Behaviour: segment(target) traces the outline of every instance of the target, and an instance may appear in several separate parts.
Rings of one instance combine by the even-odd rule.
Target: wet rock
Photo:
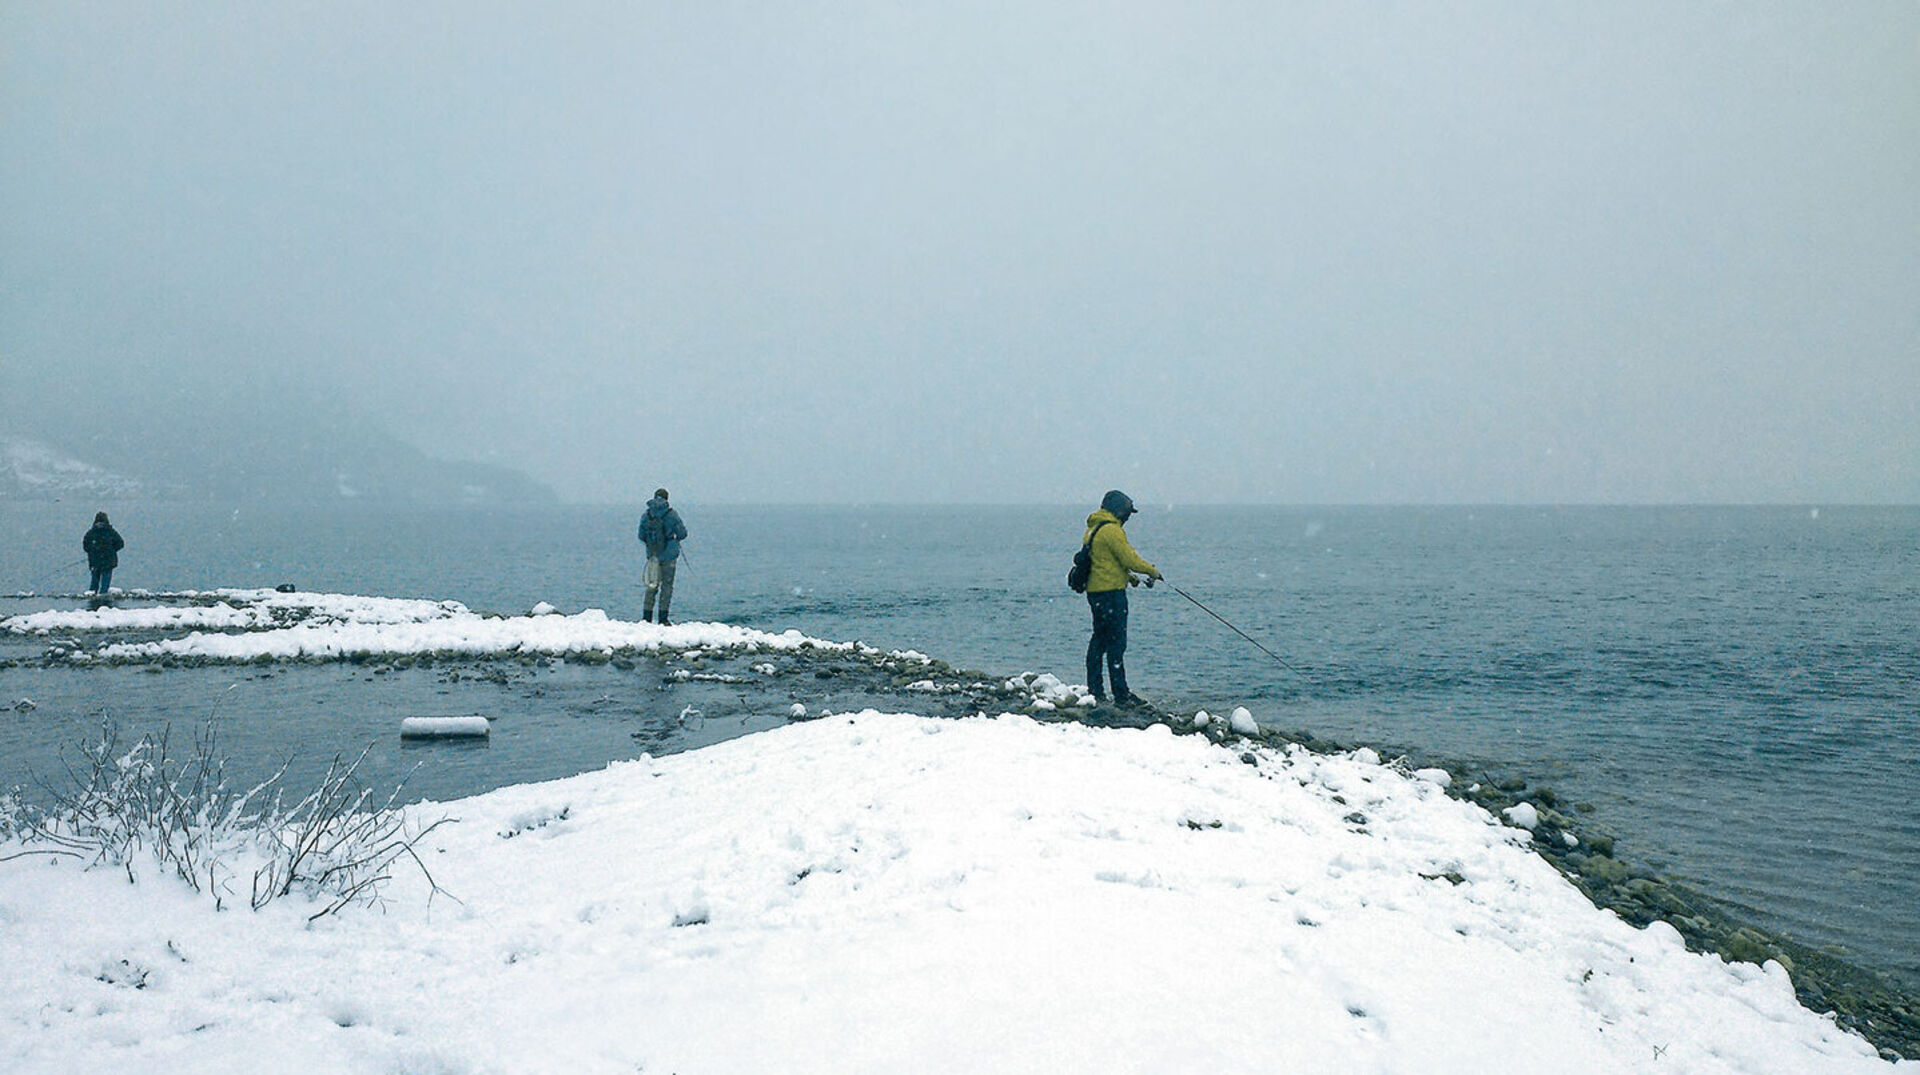
[[[1611,885],[1624,884],[1629,878],[1629,871],[1627,867],[1610,857],[1598,856],[1590,856],[1581,867],[1581,872],[1588,877],[1597,879]]]
[[[1735,931],[1722,942],[1721,952],[1729,960],[1761,964],[1775,957],[1773,951],[1767,940],[1750,929],[1742,928]]]

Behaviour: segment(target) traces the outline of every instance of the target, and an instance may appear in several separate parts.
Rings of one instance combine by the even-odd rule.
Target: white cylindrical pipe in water
[[[410,738],[484,737],[490,734],[489,720],[482,716],[445,716],[441,717],[411,717],[403,719],[400,734],[403,739]]]

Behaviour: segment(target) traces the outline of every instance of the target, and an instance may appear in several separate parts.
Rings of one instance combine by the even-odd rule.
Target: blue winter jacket
[[[665,499],[651,498],[639,526],[638,537],[646,545],[648,558],[663,561],[676,561],[680,553],[680,542],[689,535],[681,518]]]

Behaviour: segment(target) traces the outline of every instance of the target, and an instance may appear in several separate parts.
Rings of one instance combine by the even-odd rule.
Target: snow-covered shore
[[[421,843],[427,875],[402,868],[377,906],[355,905],[308,923],[315,907],[285,898],[252,912],[239,892],[224,911],[148,860],[91,870],[0,840],[0,1014],[0,1072],[90,1072],[135,1064],[155,1071],[1206,1072],[1846,1072],[1888,1070],[1869,1043],[1797,1003],[1787,970],[1691,953],[1665,922],[1640,930],[1594,904],[1532,849],[1522,810],[1503,817],[1444,793],[1445,772],[1384,765],[1368,750],[1318,755],[1268,736],[1222,745],[1168,728],[1093,728],[1059,718],[1084,690],[1032,673],[995,685],[912,681],[931,657],[730,626],[626,624],[595,610],[487,617],[453,603],[253,590],[146,596],[149,606],[30,613],[0,622],[14,638],[56,637],[48,661],[302,661],[432,654],[550,659],[639,652],[728,653],[757,677],[780,673],[763,655],[820,652],[870,660],[908,695],[956,690],[1027,711],[955,720],[870,711],[798,723],[697,750],[409,810]],[[1214,724],[1230,739],[1249,732],[1251,716],[1236,714]]]
[[[174,1071],[1187,1072],[1852,1072],[1890,1069],[1866,1042],[1797,1005],[1786,972],[1689,953],[1668,926],[1637,930],[1593,906],[1526,846],[1527,834],[1369,757],[1220,749],[1198,736],[1041,723],[1020,715],[945,721],[870,712],[800,724],[676,756],[613,765],[601,772],[413,809],[421,822],[451,816],[422,846],[441,897],[418,874],[398,874],[381,908],[353,907],[310,924],[297,902],[226,912],[155,871],[83,870],[34,855],[0,864],[0,959],[12,983],[0,1003],[0,1069],[25,1072]]]

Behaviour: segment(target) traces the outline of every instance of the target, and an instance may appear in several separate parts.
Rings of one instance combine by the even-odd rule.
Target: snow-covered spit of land
[[[266,630],[298,624],[316,627],[361,624],[396,624],[479,617],[459,602],[348,594],[284,592],[261,589],[219,589],[203,591],[114,591],[123,600],[155,602],[127,607],[102,606],[77,609],[52,609],[0,619],[0,628],[16,634],[48,634],[56,632],[199,630],[203,631]]]
[[[380,901],[316,918],[300,899],[226,911],[152,867],[86,869],[39,853],[0,862],[0,1070],[24,1072],[811,1072],[1818,1073],[1892,1070],[1869,1045],[1797,1004],[1786,971],[1687,952],[1670,926],[1636,929],[1593,906],[1526,845],[1530,835],[1363,750],[1341,756],[1219,745],[1166,729],[1114,730],[1007,715],[950,720],[870,712],[792,725],[679,755],[617,763],[600,772],[409,809],[418,827],[449,817],[419,844],[438,894],[418,870],[397,871]]]
[[[72,660],[136,661],[177,658],[243,662],[257,660],[328,660],[351,656],[395,656],[431,653],[479,657],[513,654],[564,655],[591,652],[686,650],[704,648],[786,650],[806,648],[878,652],[869,646],[810,638],[794,630],[775,633],[723,623],[693,622],[669,625],[619,620],[593,608],[569,615],[542,601],[524,615],[499,616],[474,612],[458,602],[264,590],[216,590],[147,595],[116,594],[124,599],[145,597],[167,603],[148,606],[50,610],[0,618],[0,629],[20,636],[135,631],[188,631],[184,636],[137,642],[113,642],[69,654]],[[924,655],[903,651],[897,655],[926,661]]]

